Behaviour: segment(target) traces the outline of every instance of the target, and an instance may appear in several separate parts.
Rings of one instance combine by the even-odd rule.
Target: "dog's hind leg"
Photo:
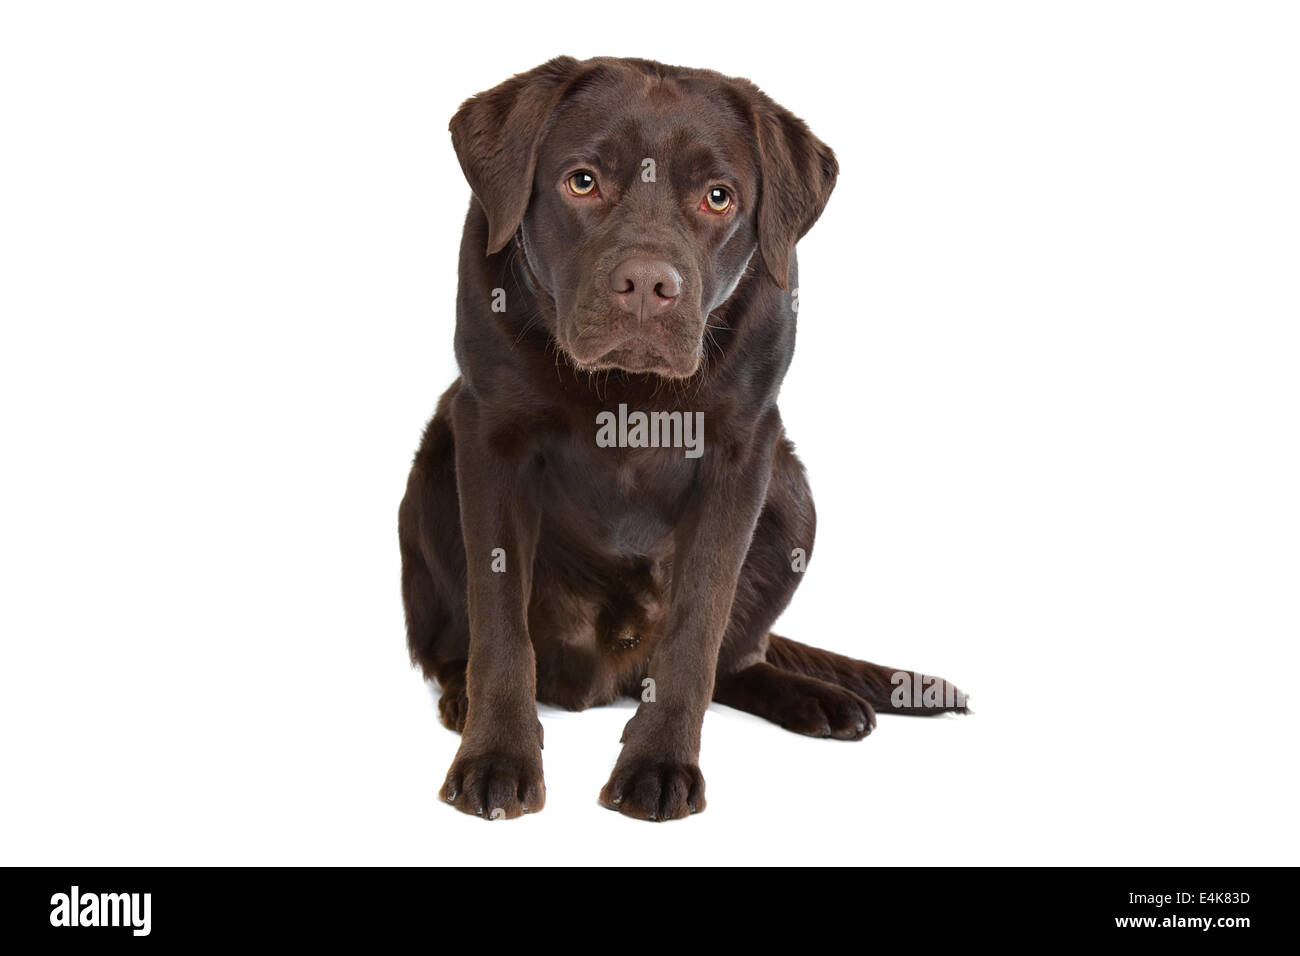
[[[869,733],[875,722],[871,705],[860,696],[830,680],[774,665],[769,659],[770,628],[790,600],[802,577],[803,566],[811,553],[815,528],[815,513],[806,477],[788,441],[782,438],[776,449],[768,495],[744,562],[720,656],[713,700],[752,713],[794,732],[841,739],[858,739]]]
[[[399,540],[402,559],[402,595],[405,612],[408,648],[412,663],[420,667],[426,679],[436,679],[442,691],[438,709],[443,723],[455,732],[462,732],[468,707],[466,692],[466,666],[469,640],[464,571],[464,550],[460,530],[453,439],[443,408],[447,395],[428,427],[414,463],[399,513]]]
[[[875,712],[920,715],[967,711],[964,695],[946,681],[861,661],[798,643],[770,633],[771,626],[790,601],[812,550],[816,516],[805,474],[787,440],[777,445],[768,496],[745,560],[719,662],[713,700],[758,715],[794,732],[852,740],[866,736],[875,725]]]
[[[772,634],[769,639],[766,661],[781,670],[836,684],[870,703],[877,712],[917,716],[931,716],[949,712],[968,713],[966,695],[946,680],[912,671],[882,666],[806,645]]]

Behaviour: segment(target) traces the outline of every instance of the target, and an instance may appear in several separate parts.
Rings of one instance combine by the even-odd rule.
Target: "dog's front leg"
[[[712,697],[720,647],[728,623],[741,569],[767,492],[773,443],[781,428],[774,414],[757,429],[751,441],[708,450],[702,460],[689,517],[679,526],[674,551],[670,613],[664,635],[651,656],[640,706],[623,733],[624,748],[600,796],[601,804],[633,817],[654,820],[677,819],[705,809],[704,781],[698,766],[702,720]]]
[[[461,745],[440,794],[460,810],[492,819],[511,818],[541,809],[545,800],[541,752],[541,729],[536,706],[536,663],[528,629],[527,612],[540,515],[534,482],[526,472],[534,460],[512,423],[492,424],[472,397],[462,392],[452,409],[461,521],[466,550],[470,640],[467,673],[468,712]]]

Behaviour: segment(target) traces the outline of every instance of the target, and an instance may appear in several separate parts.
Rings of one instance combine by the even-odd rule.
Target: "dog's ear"
[[[839,168],[833,151],[812,133],[803,121],[756,90],[751,102],[762,178],[757,216],[759,246],[768,271],[782,289],[788,288],[790,263],[796,243],[813,225],[822,213],[836,182]]]
[[[465,101],[449,123],[454,149],[474,195],[486,213],[489,226],[487,254],[495,253],[505,246],[519,226],[529,203],[538,147],[547,123],[578,71],[580,61],[564,55],[523,73]]]

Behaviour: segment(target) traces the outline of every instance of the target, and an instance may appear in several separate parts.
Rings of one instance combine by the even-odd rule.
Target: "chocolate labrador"
[[[628,695],[640,701],[599,802],[632,817],[668,821],[705,809],[705,784],[697,763],[703,715],[713,700],[810,736],[857,740],[872,731],[877,711],[918,714],[964,711],[964,697],[946,682],[804,646],[769,631],[795,591],[813,547],[815,514],[806,475],[784,430],[775,399],[794,349],[797,305],[796,241],[818,220],[837,178],[837,158],[804,124],[745,80],[638,59],[560,57],[466,101],[450,122],[454,147],[473,194],[460,249],[455,349],[461,376],[443,395],[414,460],[399,518],[403,595],[411,659],[441,685],[440,719],[463,738],[440,795],[457,808],[492,819],[541,810],[545,802],[538,700],[576,711]]]

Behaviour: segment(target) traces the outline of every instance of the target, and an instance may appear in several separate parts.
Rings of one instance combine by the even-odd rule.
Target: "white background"
[[[1299,505],[1300,28],[1288,4],[1178,3],[615,4],[591,7],[499,1],[486,4],[6,4],[0,14],[0,398],[2,402],[0,858],[6,863],[787,863],[1296,863],[1294,701],[1300,616]],[[445,127],[460,100],[559,53],[637,55],[752,77],[837,150],[843,173],[825,216],[801,245],[801,339],[781,408],[811,475],[821,521],[816,558],[779,632],[868,659],[945,675],[971,693],[975,716],[927,721],[888,717],[860,744],[804,739],[724,707],[708,713],[703,757],[710,807],[701,817],[654,828],[596,805],[632,705],[571,715],[544,708],[548,805],[541,815],[489,826],[434,799],[458,740],[437,723],[433,694],[406,664],[395,515],[419,432],[455,371],[451,350],[456,252],[468,196]]]

